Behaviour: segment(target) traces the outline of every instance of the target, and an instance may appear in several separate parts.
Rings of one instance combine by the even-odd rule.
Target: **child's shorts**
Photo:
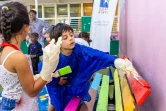
[[[0,111],[9,111],[13,110],[16,106],[18,102],[18,100],[5,98],[6,97],[2,97],[1,107]]]

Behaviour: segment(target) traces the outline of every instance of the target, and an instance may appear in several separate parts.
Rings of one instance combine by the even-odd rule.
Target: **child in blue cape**
[[[101,69],[109,66],[113,66],[114,68],[114,62],[116,58],[117,57],[111,56],[107,53],[98,50],[82,45],[76,44],[75,41],[74,37],[73,30],[69,25],[61,23],[59,23],[51,29],[53,30],[51,31],[50,32],[50,38],[52,39],[54,38],[56,42],[60,36],[62,37],[61,54],[60,52],[59,59],[59,63],[55,71],[56,72],[57,70],[66,66],[70,66],[73,72],[65,76],[57,78],[53,78],[51,82],[47,84],[47,88],[51,101],[51,103],[57,111],[63,111],[66,106],[70,100],[73,96],[77,96],[81,97],[84,101],[88,101],[91,99],[88,93],[89,83],[88,81],[92,75],[93,74],[97,71]]]

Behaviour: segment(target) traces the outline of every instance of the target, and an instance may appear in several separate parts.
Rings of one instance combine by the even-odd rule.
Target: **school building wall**
[[[151,93],[143,105],[144,106],[138,107],[139,111],[166,111],[166,33],[166,16],[165,12],[166,8],[166,0],[126,0],[121,14],[120,23],[120,55],[127,55],[143,78],[151,85]]]

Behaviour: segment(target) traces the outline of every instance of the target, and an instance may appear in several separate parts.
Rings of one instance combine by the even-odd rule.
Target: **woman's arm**
[[[17,53],[17,56],[15,53],[15,55],[12,60],[13,60],[13,67],[15,71],[18,75],[18,77],[23,88],[28,95],[34,97],[32,96],[36,96],[41,89],[43,88],[46,83],[52,80],[52,73],[57,66],[57,65],[59,61],[59,56],[61,44],[61,38],[59,38],[57,43],[56,45],[54,44],[55,40],[53,39],[50,44],[50,50],[47,50],[43,49],[43,65],[42,70],[40,74],[40,76],[35,82],[32,73],[30,69],[30,66],[27,57],[21,53]]]
[[[17,57],[19,57],[18,59],[14,59],[14,63],[15,63],[14,69],[15,69],[18,75],[18,77],[23,88],[28,95],[32,97],[36,96],[39,92],[45,85],[47,82],[48,81],[43,81],[45,80],[41,79],[41,77],[35,81],[34,80],[33,75],[30,69],[30,64],[29,66],[28,60],[26,56],[20,53],[19,54],[18,52]]]

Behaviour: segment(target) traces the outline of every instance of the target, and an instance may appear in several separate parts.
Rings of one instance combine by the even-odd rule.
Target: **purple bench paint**
[[[80,102],[81,102],[81,98],[79,97],[73,97],[68,104],[64,110],[65,111],[76,111],[78,107]]]

